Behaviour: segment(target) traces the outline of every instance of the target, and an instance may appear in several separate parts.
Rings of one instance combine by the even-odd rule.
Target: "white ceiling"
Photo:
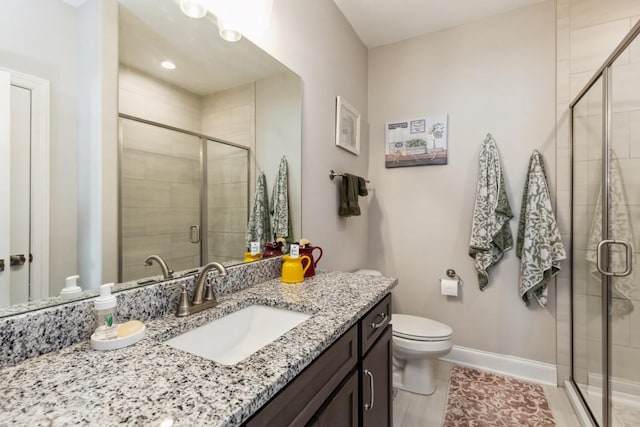
[[[222,40],[218,34],[218,28],[210,14],[205,19],[192,19],[180,12],[177,2],[173,0],[119,0],[119,55],[121,63],[183,88],[199,95],[205,95],[265,78],[289,70],[243,37],[239,42],[232,43]],[[176,64],[177,69],[168,71],[160,67],[162,60],[170,60]]]
[[[338,7],[350,23],[364,44],[370,48],[388,44],[463,24],[483,18],[545,1],[546,0],[334,0]]]

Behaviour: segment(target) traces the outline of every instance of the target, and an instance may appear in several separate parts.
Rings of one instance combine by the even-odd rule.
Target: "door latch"
[[[5,261],[4,259],[0,259],[0,272],[3,272],[5,269]]]
[[[21,266],[25,264],[26,260],[26,258],[24,254],[20,254],[16,255],[10,255],[10,266]]]

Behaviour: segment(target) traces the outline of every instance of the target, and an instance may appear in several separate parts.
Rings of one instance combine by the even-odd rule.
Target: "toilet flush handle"
[[[375,322],[375,319],[370,325],[372,329],[377,329],[384,325],[387,315],[385,312],[381,312],[376,318],[376,319],[379,318],[380,320],[379,322]]]

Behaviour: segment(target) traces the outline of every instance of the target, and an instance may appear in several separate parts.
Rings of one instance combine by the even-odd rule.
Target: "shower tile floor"
[[[634,399],[616,400],[614,393],[612,424],[613,427],[636,427],[640,426],[640,400]],[[597,418],[601,418],[602,410],[601,406],[602,393],[600,388],[592,386],[588,388],[587,395],[587,399]]]
[[[444,418],[444,412],[446,407],[447,395],[452,364],[444,361],[438,361],[436,373],[437,388],[435,393],[429,396],[414,394],[400,390],[394,391],[395,396],[393,402],[393,427],[434,427],[441,426]],[[580,427],[580,423],[562,387],[542,386],[543,387],[556,423],[557,427]]]

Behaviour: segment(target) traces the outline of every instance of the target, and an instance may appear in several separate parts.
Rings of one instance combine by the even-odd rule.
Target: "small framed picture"
[[[358,155],[360,150],[360,113],[340,96],[338,95],[336,105],[336,145],[346,150]]]

